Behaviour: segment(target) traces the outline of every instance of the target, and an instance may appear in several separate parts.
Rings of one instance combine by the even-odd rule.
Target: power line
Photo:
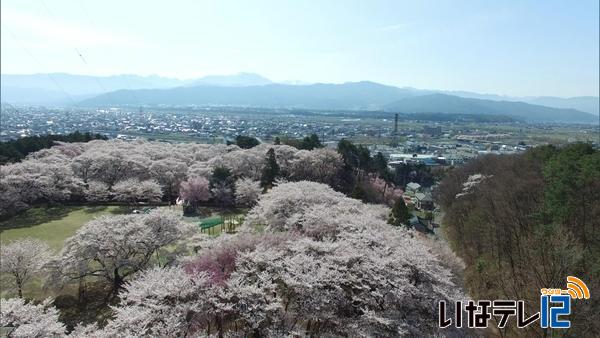
[[[87,10],[84,3],[84,0],[80,0],[79,3],[83,13],[90,23],[93,28],[97,30],[97,26]],[[141,102],[140,101],[135,93],[132,88],[126,76],[124,76],[123,79],[124,80],[127,87],[135,102],[139,104]],[[85,59],[81,53],[76,49],[80,57],[87,66],[87,62],[85,60]],[[106,90],[103,91],[110,95]],[[99,79],[96,80],[99,81]]]
[[[44,8],[44,9],[52,21],[57,22],[58,22],[55,15],[54,14],[43,0],[40,0],[40,2]],[[75,46],[74,49],[77,54],[88,70],[88,72],[90,71],[89,66],[86,60],[83,56],[79,49]],[[93,77],[96,83],[100,89],[103,93],[107,93],[108,92],[97,77]]]
[[[44,65],[36,58],[14,33],[9,27],[2,23],[2,27],[7,31],[8,31],[11,36],[29,57],[36,63],[37,63],[40,68],[45,69]],[[72,96],[66,91],[50,73],[44,73],[53,83],[69,100],[74,106],[76,103]]]

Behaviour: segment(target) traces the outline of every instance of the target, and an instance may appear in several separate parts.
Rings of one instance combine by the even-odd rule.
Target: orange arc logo
[[[590,299],[590,292],[587,286],[583,281],[576,277],[572,276],[567,276],[567,290],[564,290],[574,299]]]

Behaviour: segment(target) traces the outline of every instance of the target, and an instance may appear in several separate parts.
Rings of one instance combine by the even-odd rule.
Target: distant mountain
[[[260,86],[274,83],[266,78],[260,75],[252,73],[239,73],[234,75],[211,75],[203,77],[197,80],[193,80],[186,84],[189,86],[196,86],[200,85],[219,86],[243,87],[250,86]]]
[[[296,85],[271,84],[259,86],[236,87],[210,86],[179,87],[170,89],[122,90],[101,95],[82,101],[81,105],[94,106],[127,105],[225,105],[321,109],[349,109],[384,110],[390,112],[413,113],[437,113],[460,114],[501,115],[529,121],[568,122],[594,123],[596,119],[593,115],[572,109],[554,108],[520,102],[475,99],[443,94],[431,94],[423,95],[423,91],[410,88],[401,88],[370,82],[353,82],[341,84],[317,84],[300,86]]]
[[[233,75],[216,75],[206,76],[196,80],[185,80],[156,76],[121,75],[109,76],[99,76],[77,75],[62,73],[52,73],[48,74],[4,74],[0,76],[2,92],[2,101],[18,104],[65,105],[104,93],[125,89],[162,89],[183,86],[209,85],[214,86],[250,86],[270,84],[271,81],[257,74],[247,73],[241,73]]]
[[[600,102],[599,98],[590,96],[568,98],[550,97],[514,97],[491,94],[483,94],[465,91],[448,91],[417,89],[408,87],[399,88],[366,81],[341,84],[309,84],[298,81],[275,83],[256,73],[240,73],[232,75],[212,75],[193,80],[186,80],[157,76],[119,75],[111,76],[92,76],[61,73],[46,74],[15,75],[1,74],[1,89],[2,101],[18,104],[43,105],[69,105],[83,100],[84,104],[94,105],[137,104],[161,104],[238,105],[276,107],[288,107],[330,109],[382,109],[401,99],[413,97],[418,101],[417,97],[435,94],[442,94],[455,97],[501,102],[503,107],[530,111],[522,106],[508,104],[517,102],[567,110],[572,109],[598,115]],[[437,109],[445,108],[441,105],[434,106],[435,100],[430,101],[427,105],[421,104],[420,108]],[[445,110],[453,110],[462,105],[455,102],[455,106],[446,106]],[[470,102],[471,107],[483,104]],[[493,112],[489,104],[486,109]],[[534,111],[541,111],[539,107]]]
[[[478,93],[466,91],[437,91],[434,93],[438,93],[466,98],[481,99],[499,101],[515,101],[524,102],[524,98],[515,97],[500,95],[484,93]]]
[[[581,96],[579,97],[564,98],[554,97],[543,97],[529,98],[523,101],[529,103],[536,104],[550,107],[563,108],[573,108],[585,112],[591,113],[596,115],[600,115],[600,98],[591,96]]]
[[[0,96],[3,102],[9,102],[13,104],[24,105],[59,105],[73,104],[73,100],[75,102],[91,97],[89,96],[69,96],[61,91],[33,88],[27,88],[11,87],[3,85],[0,88]]]
[[[293,85],[308,85],[315,84],[311,82],[307,82],[299,80],[285,80],[287,81],[276,82],[280,84]]]
[[[4,74],[0,75],[0,80],[2,87],[9,87],[25,89],[38,89],[65,92],[73,96],[95,94],[122,89],[165,88],[182,85],[183,81],[176,79],[157,76],[122,75],[108,76],[99,76],[77,75],[62,73],[53,73],[49,74],[32,74],[22,75]]]
[[[437,91],[439,93],[457,96],[467,98],[482,99],[498,101],[505,101],[522,102],[539,105],[556,108],[570,108],[596,115],[598,115],[600,110],[600,98],[592,96],[584,96],[567,98],[547,96],[537,97],[515,97],[492,94],[483,94],[465,91]]]
[[[522,119],[527,121],[562,122],[570,122],[593,123],[597,122],[597,118],[591,114],[572,109],[554,108],[539,105],[535,105],[522,102],[501,101],[467,98],[442,94],[430,94],[432,95],[415,96],[402,99],[385,105],[384,110],[389,111],[407,113],[435,113],[468,114],[501,115]]]
[[[234,87],[212,86],[181,87],[163,90],[135,90],[135,97],[139,98],[137,103],[131,101],[132,93],[126,89],[98,96],[80,103],[93,106],[106,105],[140,104],[151,105],[165,104],[178,105],[235,105],[269,107],[287,107],[325,109],[378,109],[385,104],[399,99],[413,95],[412,91],[395,87],[383,85],[371,82],[356,82],[341,84],[286,85],[280,84],[272,84],[260,86]]]

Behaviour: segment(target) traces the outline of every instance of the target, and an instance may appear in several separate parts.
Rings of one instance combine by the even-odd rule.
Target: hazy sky
[[[599,0],[557,1],[440,1],[304,1],[233,1],[27,0],[2,0],[1,73],[62,72],[101,75],[132,73],[143,75],[156,74],[181,78],[192,78],[210,74],[224,74],[240,72],[255,72],[276,81],[295,80],[310,82],[338,82],[370,80],[393,85],[432,89],[465,90],[511,95],[555,95],[560,96],[599,95]]]

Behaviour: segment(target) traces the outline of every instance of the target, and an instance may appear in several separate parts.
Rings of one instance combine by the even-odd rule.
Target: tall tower
[[[395,117],[394,126],[394,130],[392,136],[391,146],[396,147],[398,146],[398,115],[396,112]]]

